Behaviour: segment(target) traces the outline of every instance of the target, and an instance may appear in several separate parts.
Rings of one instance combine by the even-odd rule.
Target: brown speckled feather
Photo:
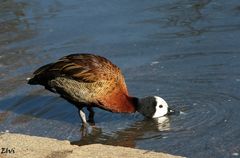
[[[39,84],[44,85],[47,89],[51,91],[55,91],[63,97],[68,100],[77,103],[81,104],[83,103],[88,105],[86,106],[97,106],[104,109],[114,112],[135,112],[134,102],[132,98],[128,96],[128,93],[124,78],[119,68],[115,65],[105,58],[96,55],[88,54],[72,54],[59,59],[56,63],[52,63],[44,66],[40,68],[34,72],[34,77],[28,82],[31,84]]]

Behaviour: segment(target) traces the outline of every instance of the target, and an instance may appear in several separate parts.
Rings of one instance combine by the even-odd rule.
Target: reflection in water
[[[170,130],[170,125],[169,118],[167,117],[161,117],[153,120],[151,119],[147,119],[140,121],[135,122],[131,127],[127,128],[126,129],[117,131],[110,135],[108,134],[110,133],[104,133],[101,128],[97,127],[93,127],[92,133],[90,133],[87,135],[82,137],[80,141],[74,141],[70,144],[79,145],[84,145],[88,144],[101,143],[109,145],[115,145],[119,146],[132,147],[132,148],[136,147],[136,140],[142,140],[146,139],[156,138],[160,139],[162,137],[161,134],[162,131],[166,131]],[[154,135],[150,134],[154,131]]]
[[[17,117],[11,122],[13,124],[11,125],[23,124],[28,122],[32,120],[34,118],[32,116],[26,115],[21,115]]]
[[[165,131],[170,130],[170,122],[168,121],[170,121],[168,117],[160,117],[155,119],[156,125],[159,131]]]

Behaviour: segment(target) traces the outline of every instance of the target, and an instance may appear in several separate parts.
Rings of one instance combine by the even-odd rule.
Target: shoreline
[[[13,133],[0,133],[0,158],[59,158],[79,158],[84,157],[84,158],[88,157],[105,158],[115,158],[113,157],[119,158],[123,157],[132,158],[173,158],[181,158],[181,156],[170,155],[170,154],[139,149],[134,149],[126,147],[106,145],[99,144],[83,145],[84,146],[71,145],[69,141],[65,140],[57,140],[57,139],[26,135]]]

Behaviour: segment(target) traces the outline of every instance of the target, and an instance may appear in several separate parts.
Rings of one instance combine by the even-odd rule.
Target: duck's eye
[[[163,105],[159,105],[159,108],[163,108]]]

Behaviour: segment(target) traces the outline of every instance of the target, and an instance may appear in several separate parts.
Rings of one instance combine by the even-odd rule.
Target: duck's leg
[[[88,125],[86,118],[86,116],[83,110],[82,109],[81,107],[79,110],[79,115],[82,121],[83,125],[84,126]]]
[[[94,118],[94,114],[95,114],[92,107],[87,107],[88,112],[89,110],[88,122],[92,125],[96,124],[95,123]]]
[[[79,103],[72,100],[67,97],[66,97],[63,95],[60,96],[65,99],[69,102],[77,107],[79,112],[79,115],[82,121],[82,125],[85,126],[89,125],[88,124],[86,118],[86,116],[83,110],[82,110],[84,106],[82,103]]]
[[[82,109],[81,107],[79,110],[79,115],[82,121],[82,126],[80,130],[82,134],[82,137],[86,136],[90,133],[92,132],[92,128],[88,123],[86,119],[86,116],[83,110]]]

